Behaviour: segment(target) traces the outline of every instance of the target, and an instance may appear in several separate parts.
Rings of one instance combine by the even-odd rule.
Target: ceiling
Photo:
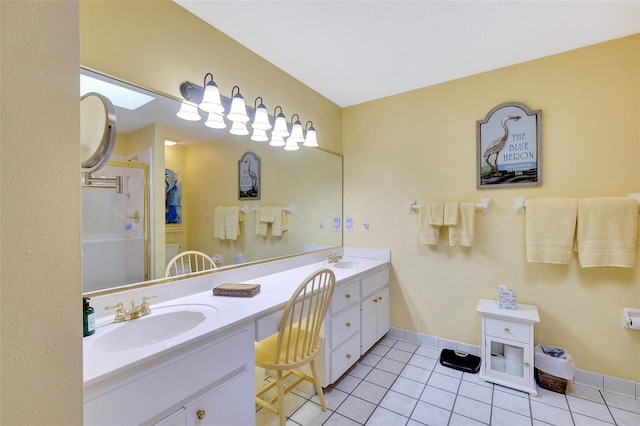
[[[340,106],[345,107],[487,71],[640,32],[640,0],[608,1],[425,1],[268,1],[173,0],[178,4]]]

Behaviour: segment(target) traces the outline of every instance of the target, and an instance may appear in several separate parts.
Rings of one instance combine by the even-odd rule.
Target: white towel
[[[268,206],[260,208],[256,215],[256,234],[258,235],[267,236],[270,228],[272,236],[282,236],[283,233],[288,230],[288,223],[287,212],[282,207]]]
[[[561,264],[568,264],[571,258],[576,225],[577,199],[573,198],[539,198],[526,200],[526,224],[525,229],[527,262],[535,262]]]
[[[583,268],[590,267],[633,267],[636,253],[636,246],[638,211],[638,204],[636,199],[625,197],[591,198],[578,200],[577,229],[577,247],[580,264]]]
[[[240,207],[236,206],[226,207],[225,216],[225,233],[226,239],[233,240],[237,240],[240,234],[240,225],[239,225],[242,220],[241,216]]]
[[[214,210],[214,238],[218,238],[223,240],[226,239],[225,219],[226,209],[223,207],[216,207]]]
[[[475,203],[459,203],[459,215],[457,224],[449,227],[449,242],[451,247],[460,246],[467,247],[471,247],[473,243],[474,237]]]
[[[446,202],[444,205],[444,213],[443,226],[449,226],[456,225],[458,221],[459,211],[459,202],[456,201],[452,202]]]
[[[418,230],[419,240],[421,244],[432,245],[437,245],[439,238],[439,232],[440,226],[435,226],[430,223],[430,204],[424,204],[419,207],[418,216]]]
[[[444,202],[431,202],[427,204],[428,210],[429,224],[435,226],[443,226],[444,222]]]

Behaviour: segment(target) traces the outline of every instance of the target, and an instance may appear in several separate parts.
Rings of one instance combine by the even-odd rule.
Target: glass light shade
[[[233,121],[232,128],[230,129],[230,133],[234,135],[248,135],[249,133],[248,128],[247,130],[246,124],[238,121]]]
[[[227,118],[235,122],[247,123],[249,121],[249,117],[246,112],[246,107],[244,99],[240,93],[236,93],[233,97],[229,113],[227,114]]]
[[[225,129],[227,126],[221,114],[213,113],[209,113],[206,121],[204,124],[208,127],[215,129]]]
[[[293,124],[292,128],[291,135],[288,140],[292,140],[296,143],[303,142],[304,140],[303,130],[301,122],[298,120]]]
[[[307,134],[303,144],[303,146],[308,147],[317,147],[319,146],[317,142],[316,132],[314,128],[310,127],[307,132]]]
[[[200,121],[201,117],[196,106],[182,101],[180,109],[176,115],[180,118],[189,121]]]
[[[254,129],[267,130],[271,129],[272,127],[270,123],[267,110],[264,104],[257,105],[255,112],[255,117],[252,126]]]
[[[289,137],[286,142],[285,147],[284,145],[284,150],[291,151],[299,150],[299,148],[298,143],[294,140],[292,140],[292,137]]]
[[[267,135],[265,130],[255,128],[252,135],[250,139],[254,141],[260,142],[264,142],[268,140],[269,139]]]
[[[224,108],[221,103],[220,94],[218,87],[215,82],[209,81],[206,85],[201,103],[199,104],[199,108],[206,112],[208,112],[220,114],[224,113]]]
[[[272,137],[271,140],[269,144],[270,146],[279,147],[286,145],[284,140],[281,136],[273,135],[272,133]]]
[[[286,119],[283,113],[279,113],[276,118],[274,128],[272,132],[272,136],[279,136],[282,138],[289,137],[289,132],[287,126]]]

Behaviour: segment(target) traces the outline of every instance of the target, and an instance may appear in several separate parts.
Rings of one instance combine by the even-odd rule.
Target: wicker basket
[[[535,368],[534,373],[535,379],[539,386],[545,389],[553,391],[559,393],[565,394],[567,386],[568,380],[557,377]]]

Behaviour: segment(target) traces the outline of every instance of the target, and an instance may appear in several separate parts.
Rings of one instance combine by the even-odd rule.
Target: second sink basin
[[[218,315],[217,309],[209,305],[192,305],[179,305],[157,308],[149,315],[133,320],[98,328],[96,332],[104,331],[102,335],[96,337],[93,346],[95,350],[106,352],[117,352],[137,349],[163,342],[184,334],[196,328],[206,320]]]

